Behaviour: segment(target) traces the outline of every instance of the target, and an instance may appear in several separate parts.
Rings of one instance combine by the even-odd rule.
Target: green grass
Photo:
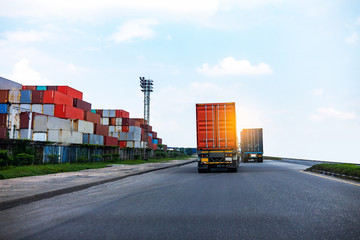
[[[264,159],[277,160],[282,160],[282,158],[278,157],[267,156],[263,156]]]
[[[314,172],[318,171],[322,171],[340,174],[348,176],[356,177],[360,177],[360,166],[353,164],[343,164],[339,163],[338,165],[337,163],[331,164],[326,163],[322,164],[318,164],[311,167],[306,170],[309,171],[314,171]]]
[[[177,158],[152,159],[148,161],[138,160],[128,160],[113,162],[106,162],[84,163],[76,163],[68,164],[70,163],[58,164],[31,165],[29,166],[18,166],[0,167],[0,179],[5,179],[21,177],[42,175],[59,173],[64,172],[74,172],[89,169],[93,169],[104,168],[110,165],[115,164],[135,165],[139,164],[148,163],[153,163],[164,162],[174,160],[182,160],[189,159],[189,157],[181,157]]]

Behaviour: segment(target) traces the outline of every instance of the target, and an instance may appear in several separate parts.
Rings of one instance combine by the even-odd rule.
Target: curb
[[[0,211],[15,207],[20,205],[29,203],[49,198],[60,195],[69,193],[86,189],[95,186],[115,181],[130,177],[160,170],[186,165],[197,161],[195,160],[184,163],[181,163],[153,169],[143,171],[126,175],[102,180],[84,184],[73,186],[42,193],[32,195],[4,201],[0,203]]]

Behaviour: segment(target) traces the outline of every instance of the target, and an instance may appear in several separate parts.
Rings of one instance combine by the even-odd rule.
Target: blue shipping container
[[[21,93],[20,99],[20,103],[25,104],[29,104],[31,103],[31,99],[32,91],[30,90],[22,90]]]
[[[152,143],[154,144],[158,144],[158,139],[152,139]]]
[[[0,113],[8,113],[8,104],[0,104]]]
[[[83,133],[83,144],[89,144],[89,134]]]
[[[96,110],[92,109],[91,111],[92,113],[96,113]]]
[[[38,86],[37,85],[36,90],[47,90],[47,87],[45,86]]]

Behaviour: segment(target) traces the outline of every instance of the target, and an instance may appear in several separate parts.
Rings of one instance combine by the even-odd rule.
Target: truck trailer
[[[258,162],[263,162],[263,129],[261,128],[253,128],[251,129],[243,129],[241,132],[241,156],[242,162],[247,162],[251,161]]]
[[[229,103],[212,103],[196,104],[196,116],[197,138],[197,149],[198,173],[209,172],[211,168],[224,167],[233,172],[236,172],[239,164],[239,148],[236,127],[236,120],[235,105],[234,101]]]

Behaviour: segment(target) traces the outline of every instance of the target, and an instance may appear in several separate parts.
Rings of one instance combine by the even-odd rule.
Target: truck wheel
[[[263,157],[259,157],[258,160],[258,162],[263,162]]]
[[[210,170],[206,169],[202,169],[198,168],[198,173],[206,173]]]

